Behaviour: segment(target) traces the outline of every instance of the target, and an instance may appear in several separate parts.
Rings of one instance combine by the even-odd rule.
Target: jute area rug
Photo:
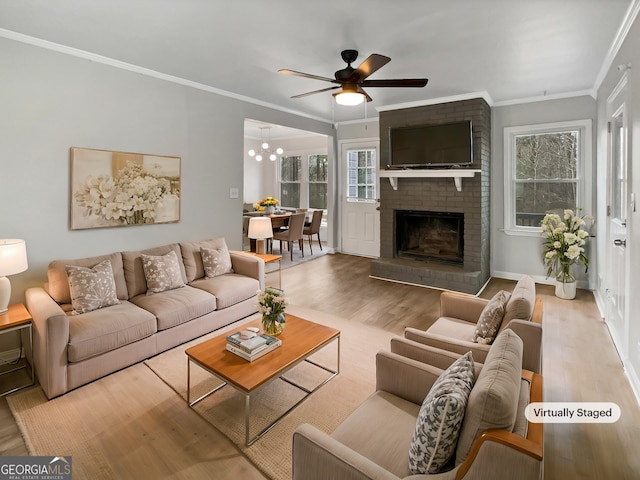
[[[236,478],[250,479],[267,477],[277,480],[291,479],[291,444],[293,431],[301,424],[308,423],[330,433],[375,390],[375,353],[381,349],[387,349],[392,334],[370,326],[350,322],[328,314],[290,305],[289,313],[341,330],[340,374],[309,397],[252,446],[245,448],[244,397],[227,385],[192,408],[186,405],[187,374],[185,349],[212,336],[238,330],[244,321],[178,347],[49,401],[39,387],[14,394],[7,399],[32,455],[72,455],[74,479],[131,478]],[[256,433],[302,397],[300,391],[283,381],[277,380],[261,390],[251,402],[251,434]],[[307,364],[303,364],[287,373],[288,378],[309,387],[326,378],[329,373]],[[192,367],[192,387],[197,397],[219,383],[203,370]],[[336,341],[312,357],[319,363],[335,368],[336,345]]]

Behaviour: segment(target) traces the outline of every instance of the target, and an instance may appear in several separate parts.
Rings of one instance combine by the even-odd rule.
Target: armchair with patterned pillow
[[[424,356],[419,360],[408,358],[402,348],[412,342],[400,337],[391,343],[391,352],[379,351],[376,360],[376,391],[329,435],[308,424],[299,426],[293,435],[293,480],[437,479],[442,480],[505,479],[540,480],[543,468],[543,424],[527,422],[523,409],[529,402],[542,402],[542,376],[522,369],[522,339],[507,328],[499,334],[490,348],[483,365],[475,363],[471,352],[459,355],[422,345]]]
[[[535,282],[530,276],[524,276],[517,283],[512,292],[500,291],[489,300],[466,294],[451,292],[443,292],[440,297],[441,307],[440,317],[425,331],[414,328],[406,328],[404,334],[405,338],[423,344],[461,354],[471,350],[475,361],[483,363],[497,334],[508,328],[515,332],[523,341],[524,346],[523,359],[523,368],[541,374],[542,352],[542,298],[536,297]]]

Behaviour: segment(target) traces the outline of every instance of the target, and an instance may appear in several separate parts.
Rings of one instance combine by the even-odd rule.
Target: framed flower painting
[[[72,147],[71,152],[71,197],[70,222],[72,230],[122,226],[180,222],[181,177],[181,157],[151,155]]]

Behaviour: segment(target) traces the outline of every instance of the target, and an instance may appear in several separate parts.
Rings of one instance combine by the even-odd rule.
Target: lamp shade
[[[9,281],[5,276],[17,274],[23,272],[28,269],[25,241],[20,239],[0,239],[0,314],[5,313],[8,309],[8,305],[11,295],[11,286]]]
[[[264,239],[273,237],[273,231],[271,221],[271,219],[266,217],[251,217],[249,224],[248,233],[248,237],[252,239]]]
[[[20,239],[0,239],[0,276],[4,276],[17,274],[26,271],[28,267],[25,241]]]

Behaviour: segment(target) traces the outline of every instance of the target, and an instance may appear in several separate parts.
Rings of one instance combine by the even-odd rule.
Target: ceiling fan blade
[[[296,95],[291,97],[292,98],[299,98],[319,93],[336,89],[341,88],[340,86],[333,86],[331,87],[330,87],[305,93]]]
[[[371,87],[423,87],[427,85],[429,79],[423,78],[421,79],[417,78],[415,79],[399,79],[365,80],[360,83],[362,86]]]
[[[360,65],[352,74],[349,81],[359,82],[363,80],[391,61],[389,57],[377,54],[371,54],[368,58],[363,61]]]
[[[367,102],[371,102],[372,100],[372,99],[363,89],[359,87],[358,90],[361,93],[365,96]]]
[[[281,69],[277,72],[290,75],[294,75],[303,77],[308,78],[335,83],[337,83],[335,79],[305,73],[287,69]]]

